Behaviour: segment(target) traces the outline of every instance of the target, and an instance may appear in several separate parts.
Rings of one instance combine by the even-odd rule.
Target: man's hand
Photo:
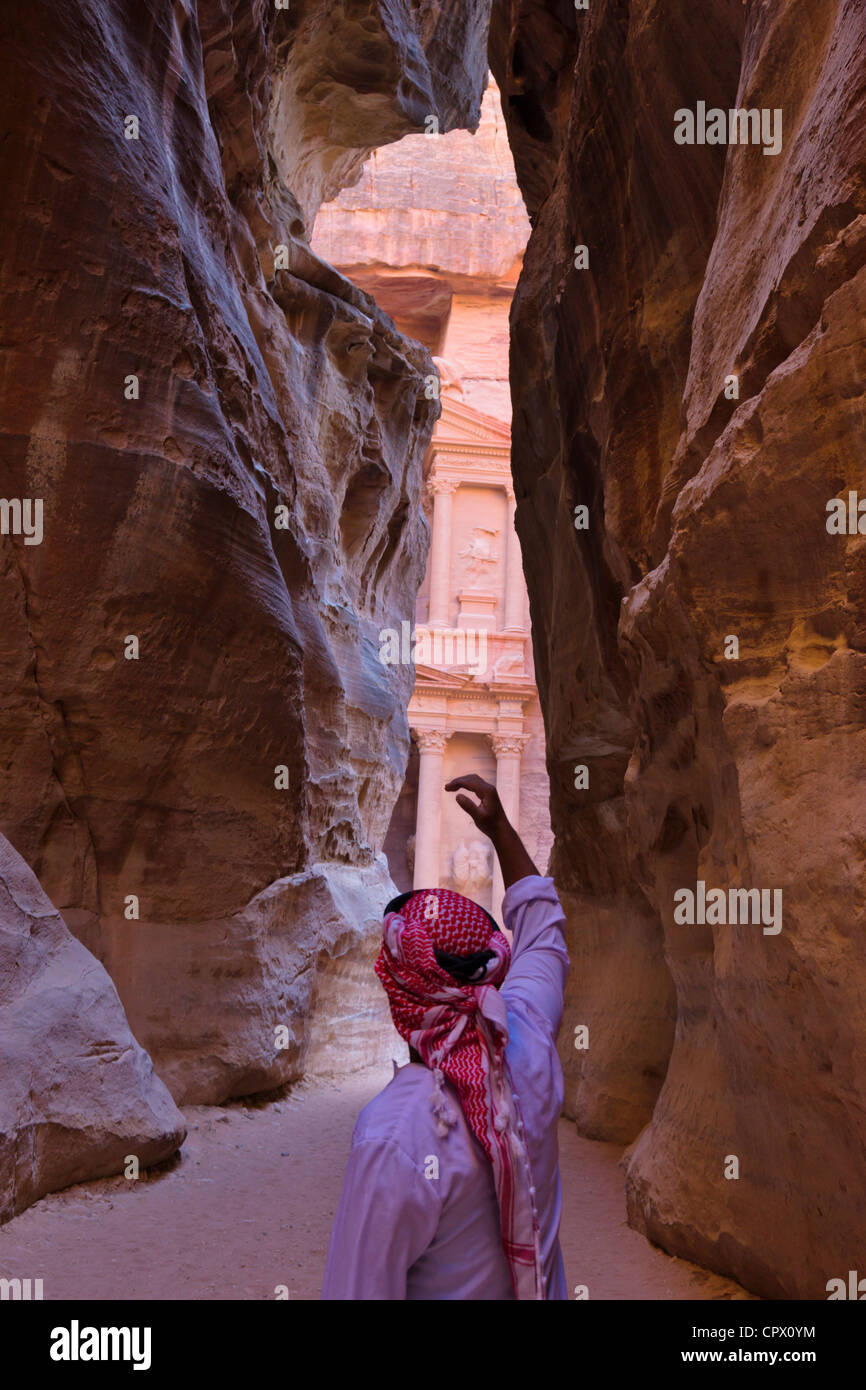
[[[451,780],[444,788],[449,791],[468,790],[478,797],[477,803],[467,795],[457,794],[457,802],[471,818],[479,829],[491,839],[498,857],[505,889],[519,879],[532,875],[538,875],[538,871],[525,848],[517,832],[511,825],[503,808],[496,788],[476,774],[471,774]]]
[[[475,774],[470,774],[450,780],[444,788],[448,791],[458,791],[462,788],[472,792],[478,797],[478,802],[473,801],[469,796],[458,794],[456,798],[457,803],[467,813],[482,832],[492,839],[505,827],[509,824],[501,803],[496,787]]]

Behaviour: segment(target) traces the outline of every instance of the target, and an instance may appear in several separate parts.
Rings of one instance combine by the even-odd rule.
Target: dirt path
[[[0,1229],[0,1277],[43,1278],[45,1299],[269,1299],[278,1285],[287,1285],[291,1299],[316,1299],[319,1293],[331,1222],[354,1121],[359,1109],[389,1080],[390,1072],[376,1071],[326,1086],[296,1088],[286,1100],[248,1108],[238,1103],[222,1108],[198,1107],[185,1110],[190,1130],[181,1161],[169,1170],[131,1183],[122,1177],[83,1184],[49,1196]],[[736,1285],[658,1251],[627,1227],[618,1147],[580,1140],[564,1120],[560,1138],[565,1197],[562,1241],[569,1286],[585,1283],[594,1299],[708,1299],[749,1297]]]

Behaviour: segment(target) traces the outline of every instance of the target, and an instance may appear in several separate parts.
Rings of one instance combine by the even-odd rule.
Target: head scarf
[[[435,1083],[433,1106],[439,1134],[444,1137],[458,1119],[450,1110],[442,1085],[445,1078],[453,1085],[467,1122],[491,1162],[499,1210],[503,1246],[517,1299],[544,1299],[538,1228],[529,1158],[514,1103],[504,1055],[508,1034],[506,1008],[497,988],[505,978],[511,958],[507,939],[478,905],[459,893],[444,889],[416,891],[400,909],[385,916],[382,947],[374,968],[387,993],[395,1027],[433,1072]],[[487,949],[493,954],[480,969],[478,981],[461,985],[437,962],[435,950],[463,957]]]

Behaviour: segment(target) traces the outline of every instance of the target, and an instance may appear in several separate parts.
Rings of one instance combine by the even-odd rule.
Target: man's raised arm
[[[565,918],[551,878],[540,876],[517,832],[508,820],[495,787],[477,775],[471,774],[451,780],[444,789],[458,792],[456,799],[481,831],[490,838],[498,857],[506,890],[503,902],[504,923],[513,933],[512,962],[503,990],[504,996],[518,996],[547,1018],[554,1035],[559,1026],[563,1007],[563,993],[569,962],[563,934]],[[473,801],[466,791],[474,793],[478,801]]]

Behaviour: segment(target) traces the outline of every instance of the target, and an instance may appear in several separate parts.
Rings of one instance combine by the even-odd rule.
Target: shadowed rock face
[[[412,614],[429,541],[419,502],[421,463],[438,407],[424,395],[432,363],[366,296],[310,253],[304,234],[321,196],[352,176],[368,149],[438,117],[441,129],[477,122],[484,79],[487,4],[295,3],[284,12],[261,0],[32,3],[4,35],[10,120],[2,289],[5,327],[2,496],[44,500],[42,543],[4,538],[1,569],[0,823],[77,935],[108,966],[135,1030],[180,1099],[212,1100],[289,1081],[302,1067],[304,1021],[318,991],[315,963],[354,948],[340,869],[354,866],[375,915],[393,891],[378,855],[406,764],[411,670],[378,663],[379,631]],[[291,1042],[274,1047],[281,1026]]]
[[[569,909],[573,971],[563,1042],[571,1111],[583,1133],[636,1142],[627,1173],[630,1221],[668,1249],[711,1266],[767,1296],[825,1297],[827,1279],[844,1276],[863,1240],[864,1068],[862,931],[866,858],[866,538],[827,533],[827,501],[866,487],[862,458],[866,233],[864,66],[866,11],[843,0],[806,5],[721,0],[702,6],[594,0],[588,12],[526,0],[495,5],[490,55],[534,229],[511,318],[517,516],[532,604],[537,669],[548,729],[556,873]],[[706,107],[782,110],[783,149],[674,143],[675,111]],[[782,931],[765,934],[763,924],[679,925],[673,894],[701,880],[710,888],[782,890]],[[573,1049],[576,1024],[589,1025],[589,1049]],[[589,507],[589,529],[574,529],[574,507]],[[575,245],[588,247],[589,269],[575,269]],[[589,768],[589,789],[575,788],[578,764]]]
[[[76,941],[20,856],[0,836],[0,1051],[4,1081],[0,1093],[0,1220],[6,1220],[46,1193],[81,1179],[110,1175],[125,1170],[132,1180],[131,1157],[143,1168],[170,1156],[187,1134],[183,1119],[148,1056],[132,1036],[116,990],[104,968]]]

